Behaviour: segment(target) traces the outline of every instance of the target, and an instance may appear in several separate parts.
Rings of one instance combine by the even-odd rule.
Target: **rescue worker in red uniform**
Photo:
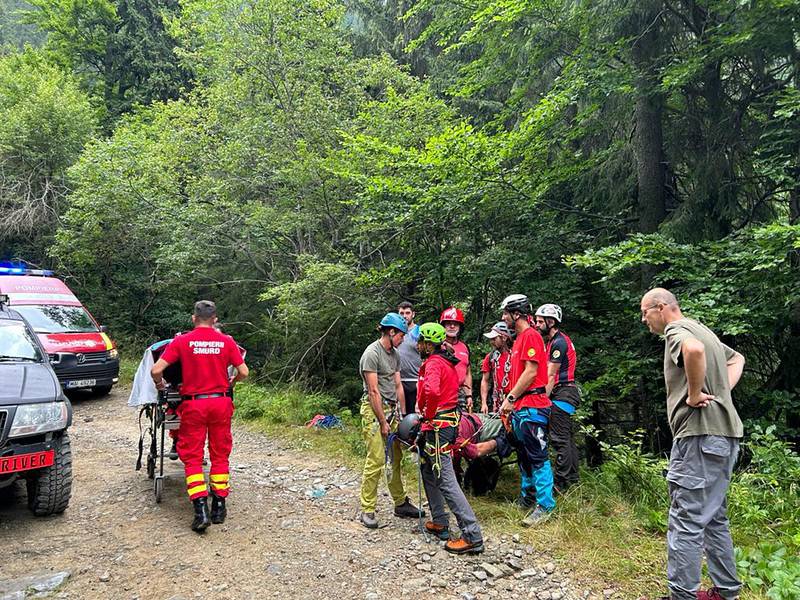
[[[422,419],[421,429],[416,445],[420,454],[422,477],[431,512],[432,520],[425,523],[425,530],[446,541],[445,550],[455,554],[476,554],[484,551],[482,533],[476,517],[457,481],[450,454],[456,438],[460,414],[457,410],[459,384],[456,369],[457,360],[443,344],[446,336],[445,328],[435,323],[425,323],[420,328],[418,347],[420,355],[424,360],[419,371],[417,406]],[[462,537],[454,540],[449,540],[449,516],[445,507],[445,502],[456,518]]]
[[[439,323],[444,327],[447,337],[446,341],[454,355],[458,360],[456,367],[459,387],[458,392],[458,407],[462,410],[466,409],[471,413],[473,409],[472,390],[472,380],[470,364],[470,352],[468,347],[460,338],[463,332],[465,324],[465,317],[462,310],[454,307],[450,307],[441,312]]]
[[[485,355],[481,368],[482,377],[480,389],[481,399],[481,413],[486,414],[490,412],[498,413],[504,397],[510,390],[510,355],[513,335],[508,326],[503,320],[494,325],[489,333],[483,333],[484,337],[490,340],[493,350]],[[492,401],[490,407],[489,400],[490,389]]]
[[[192,318],[194,330],[178,336],[172,341],[152,368],[151,375],[158,389],[163,390],[166,384],[163,378],[164,370],[171,364],[180,362],[182,373],[181,402],[177,409],[181,422],[177,446],[178,455],[185,467],[187,491],[194,506],[194,519],[190,528],[201,533],[212,523],[223,524],[227,513],[225,500],[229,492],[229,457],[232,447],[231,421],[233,410],[231,391],[234,383],[248,377],[249,371],[233,338],[218,331],[213,325],[218,321],[214,302],[202,300],[195,304]],[[207,502],[209,492],[203,471],[203,459],[206,436],[211,462],[209,478],[212,496],[212,506],[210,514]],[[232,366],[236,374],[230,377],[228,368]]]
[[[500,409],[505,414],[510,413],[514,436],[517,442],[517,452],[521,478],[521,496],[519,502],[524,507],[536,507],[521,521],[524,526],[538,525],[548,519],[555,507],[555,500],[553,496],[553,476],[549,460],[547,444],[547,432],[552,403],[545,392],[548,381],[547,368],[547,355],[541,334],[531,325],[531,309],[527,296],[520,294],[513,294],[502,301],[503,320],[516,334],[511,356],[510,389]]]
[[[547,344],[548,366],[548,377],[547,392],[553,405],[549,425],[550,441],[556,454],[554,469],[554,486],[559,493],[563,493],[572,485],[578,482],[578,471],[579,457],[575,439],[575,430],[573,418],[580,401],[580,392],[575,382],[575,370],[577,359],[575,348],[570,338],[560,329],[563,315],[561,307],[554,304],[544,304],[538,308],[535,314],[536,327]]]

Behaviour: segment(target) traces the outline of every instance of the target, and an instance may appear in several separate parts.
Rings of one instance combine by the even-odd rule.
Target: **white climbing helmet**
[[[549,303],[540,306],[536,311],[535,316],[539,316],[545,318],[552,318],[556,320],[559,324],[562,322],[562,311],[561,307],[555,304]]]

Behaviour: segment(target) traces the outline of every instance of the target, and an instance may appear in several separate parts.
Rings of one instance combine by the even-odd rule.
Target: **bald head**
[[[644,295],[642,301],[644,303],[653,304],[655,303],[673,306],[679,306],[676,296],[671,292],[664,288],[653,288]]]
[[[666,289],[662,288],[654,288],[646,293],[642,298],[640,306],[642,322],[647,325],[651,332],[660,335],[664,332],[666,325],[673,321],[682,318],[681,312],[676,296]]]

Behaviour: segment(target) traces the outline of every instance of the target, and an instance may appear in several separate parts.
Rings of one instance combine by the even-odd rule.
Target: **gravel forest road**
[[[126,406],[128,389],[117,389],[105,398],[78,397],[74,401],[74,423],[70,430],[74,460],[73,496],[68,510],[61,516],[35,519],[26,509],[24,486],[19,486],[0,503],[0,599],[34,597],[32,589],[23,587],[35,581],[44,596],[58,598],[158,599],[333,598],[379,599],[384,598],[533,598],[539,600],[601,599],[570,580],[547,557],[509,537],[487,536],[487,551],[479,557],[454,557],[411,531],[416,522],[390,517],[390,500],[383,494],[378,513],[387,527],[370,532],[355,522],[360,475],[327,459],[288,449],[285,444],[241,425],[235,425],[231,491],[228,520],[200,535],[190,531],[191,507],[184,490],[181,463],[167,461],[168,476],[161,504],[155,503],[150,479],[134,469],[138,437],[137,413]],[[58,573],[69,573],[61,585],[43,583],[40,579]],[[21,578],[35,577],[22,585]]]

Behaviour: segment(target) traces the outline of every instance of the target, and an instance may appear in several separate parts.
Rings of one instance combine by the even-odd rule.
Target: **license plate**
[[[96,379],[85,379],[83,380],[77,380],[69,381],[65,384],[67,388],[81,388],[92,387],[96,385]]]
[[[12,456],[0,457],[0,474],[23,471],[51,466],[54,464],[54,449],[32,453]]]

